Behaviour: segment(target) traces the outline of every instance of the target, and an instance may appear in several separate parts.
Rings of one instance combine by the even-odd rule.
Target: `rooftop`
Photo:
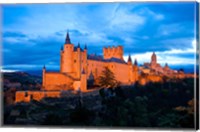
[[[89,60],[93,60],[105,62],[115,62],[125,64],[127,63],[123,60],[116,58],[113,57],[109,59],[104,59],[103,56],[99,55],[91,54],[87,56],[88,61]]]

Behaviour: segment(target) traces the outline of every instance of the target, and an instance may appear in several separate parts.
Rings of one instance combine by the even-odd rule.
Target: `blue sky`
[[[176,66],[191,65],[195,63],[194,59],[194,55],[196,47],[195,30],[195,10],[196,2],[177,2],[139,3],[133,2],[131,3],[95,3],[73,4],[32,4],[2,5],[2,37],[3,47],[2,51],[3,59],[3,69],[12,70],[22,70],[41,69],[44,64],[46,65],[48,69],[59,69],[60,52],[60,48],[64,43],[67,30],[69,31],[71,42],[77,45],[79,41],[82,47],[87,44],[89,53],[94,53],[102,55],[102,48],[105,46],[111,46],[124,45],[124,58],[126,61],[129,52],[134,60],[136,57],[140,65],[151,60],[150,59],[153,50],[157,55],[158,62],[164,65],[166,61],[171,66]]]

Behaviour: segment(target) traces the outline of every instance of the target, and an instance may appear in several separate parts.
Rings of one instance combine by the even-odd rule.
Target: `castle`
[[[41,90],[37,91],[16,91],[16,98],[15,102],[22,102],[20,101],[29,102],[33,99],[38,101],[46,97],[57,97],[55,98],[61,97],[63,91],[68,91],[72,90],[73,91],[89,92],[92,90],[87,87],[89,81],[93,80],[95,84],[98,84],[98,80],[101,75],[105,67],[108,67],[114,74],[116,80],[122,85],[130,85],[134,84],[138,81],[142,86],[149,82],[162,82],[163,76],[167,76],[171,78],[176,78],[193,77],[193,75],[187,75],[182,72],[183,71],[179,72],[175,70],[170,69],[167,63],[163,68],[158,62],[157,64],[157,58],[155,53],[152,54],[150,63],[145,63],[140,66],[138,66],[136,58],[133,64],[130,54],[128,57],[128,61],[126,62],[123,57],[124,52],[123,50],[123,46],[111,47],[103,47],[103,56],[92,54],[88,54],[88,50],[86,44],[83,50],[78,42],[78,46],[74,46],[70,39],[68,31],[67,33],[64,46],[61,47],[60,54],[60,72],[51,72],[47,71],[45,66],[43,67],[42,72],[42,86]]]
[[[69,33],[67,33],[64,46],[62,48],[61,46],[60,55],[60,72],[47,72],[45,66],[43,69],[42,82],[43,90],[51,91],[52,90],[79,90],[79,89],[83,92],[87,92],[87,81],[93,78],[95,83],[98,83],[98,79],[102,72],[105,67],[107,67],[114,73],[116,80],[122,84],[131,84],[135,83],[138,79],[138,70],[137,61],[136,59],[134,65],[130,56],[129,54],[128,62],[125,62],[123,58],[123,48],[122,46],[112,47],[103,48],[103,56],[100,56],[92,54],[88,55],[87,50],[87,46],[85,45],[84,49],[81,48],[79,43],[76,47],[73,43],[72,44],[69,35]]]

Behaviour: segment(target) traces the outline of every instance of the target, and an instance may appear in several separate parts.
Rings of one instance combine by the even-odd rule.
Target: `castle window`
[[[74,60],[74,63],[76,63],[76,60]]]
[[[25,97],[29,96],[28,95],[27,91],[26,93],[25,91]]]

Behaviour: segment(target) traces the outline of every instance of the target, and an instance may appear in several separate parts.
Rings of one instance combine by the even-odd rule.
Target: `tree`
[[[106,66],[102,72],[101,76],[99,78],[99,82],[100,86],[108,88],[112,87],[116,87],[118,83],[117,82],[115,78],[114,73],[107,67]]]

